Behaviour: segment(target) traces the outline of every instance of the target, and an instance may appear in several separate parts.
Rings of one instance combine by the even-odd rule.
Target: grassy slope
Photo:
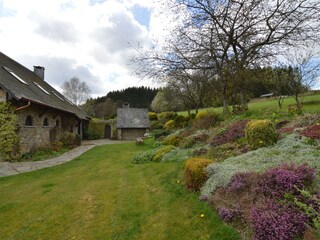
[[[176,180],[181,179],[182,163],[151,163],[140,165],[131,164],[130,159],[135,152],[145,150],[150,146],[137,146],[130,144],[125,144],[101,146],[93,149],[71,162],[52,168],[0,179],[0,239],[161,239],[240,239],[232,228],[222,224],[216,215],[205,203],[199,202],[197,194],[187,192]],[[205,214],[205,218],[200,218],[201,213]]]
[[[250,111],[254,111],[259,112],[258,114],[262,113],[268,114],[275,111],[280,112],[287,112],[288,110],[288,106],[295,103],[294,99],[292,97],[288,97],[284,99],[283,106],[281,110],[279,110],[277,102],[277,100],[273,99],[264,99],[266,100],[260,99],[254,100],[250,102],[248,106]],[[301,97],[301,101],[303,102],[303,108],[305,112],[312,113],[319,113],[320,111],[320,94],[316,93],[314,94],[310,93],[312,94],[308,94]],[[219,113],[222,113],[222,107],[218,107],[220,108],[210,108],[200,109],[199,111],[213,110]],[[179,114],[186,116],[189,114],[185,111],[186,112],[179,112]],[[196,111],[192,111],[190,112],[194,112]]]

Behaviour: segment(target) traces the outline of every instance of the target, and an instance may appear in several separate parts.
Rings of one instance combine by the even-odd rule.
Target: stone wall
[[[118,139],[121,140],[135,140],[136,138],[143,137],[146,132],[147,134],[148,130],[149,129],[118,129]]]
[[[6,93],[1,87],[0,90],[0,102],[6,102]]]
[[[31,104],[31,106],[25,108],[17,111],[16,113],[18,117],[21,153],[32,151],[38,148],[50,146],[51,143],[58,140],[61,134],[61,132],[66,131],[78,133],[77,123],[78,123],[77,119],[71,114],[65,113],[60,111],[39,106]],[[26,120],[27,116],[30,116],[32,120],[32,126],[26,126]],[[45,119],[47,119],[48,126],[44,126]]]

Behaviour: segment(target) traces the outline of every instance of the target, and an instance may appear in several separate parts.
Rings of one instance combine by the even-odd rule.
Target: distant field
[[[291,97],[286,97],[283,102],[282,110],[278,108],[277,100],[273,98],[271,99],[253,99],[253,100],[249,102],[249,110],[255,112],[259,113],[268,114],[274,112],[288,112],[288,106],[295,103],[294,99]],[[308,113],[320,113],[320,93],[316,92],[312,92],[301,96],[301,100],[303,104],[303,110]],[[222,107],[218,107],[220,108],[207,108],[201,109],[198,111],[203,111],[212,110],[219,113],[222,113]],[[177,113],[184,116],[188,116],[188,112],[186,111],[182,111],[184,112],[179,112]],[[196,113],[193,109],[192,113]]]

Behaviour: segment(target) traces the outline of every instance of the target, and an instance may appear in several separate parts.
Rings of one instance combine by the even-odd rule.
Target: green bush
[[[186,122],[186,118],[185,117],[181,115],[177,115],[174,119],[174,127],[176,128],[180,128],[184,127],[184,123]]]
[[[175,125],[174,127],[174,120],[169,120],[169,121],[165,123],[163,127],[166,131],[170,131],[174,129]]]
[[[174,112],[163,112],[157,115],[158,116],[158,120],[162,123],[164,124],[165,123],[170,120],[172,120],[178,115]]]
[[[215,125],[219,120],[219,114],[215,112],[211,111],[205,111],[203,112],[199,112],[196,116],[195,120],[193,122],[193,127],[197,129],[207,129]]]
[[[212,161],[208,159],[204,158],[190,158],[186,161],[184,169],[184,183],[187,188],[194,191],[199,191],[202,186],[208,178],[205,170],[206,166],[213,162]]]
[[[271,121],[269,120],[255,120],[251,121],[246,125],[245,134],[247,140],[249,145],[254,149],[255,149],[272,145],[277,142],[277,132],[275,127]]]
[[[15,160],[18,156],[19,158],[19,140],[17,124],[17,117],[14,113],[14,111],[10,104],[4,103],[0,103],[0,158],[1,158],[6,161],[10,161]]]
[[[152,120],[154,121],[150,121],[151,129],[151,130],[158,129],[163,129],[163,125],[160,121],[156,120]]]
[[[183,148],[187,149],[185,148],[190,148],[196,144],[196,140],[191,136],[187,136],[189,137],[182,138],[184,139],[180,142],[179,147]]]
[[[105,121],[97,120],[94,119],[89,122],[89,124],[88,129],[86,135],[87,133],[87,138],[90,140],[100,139],[104,138],[106,123]]]
[[[154,112],[148,112],[148,116],[150,121],[153,121],[158,119],[157,114]]]
[[[138,153],[133,157],[132,162],[134,164],[140,164],[144,163],[151,162],[154,156],[155,156],[156,150],[154,149],[152,149],[145,152],[142,152]]]
[[[61,134],[61,138],[60,140],[63,144],[64,146],[69,147],[73,147],[81,145],[81,136],[77,134],[68,132],[64,132]]]
[[[176,146],[169,145],[167,146],[161,147],[160,149],[156,150],[155,154],[152,160],[152,161],[159,162],[161,161],[163,156],[167,153],[168,153],[174,149],[175,147]]]
[[[165,145],[169,145],[178,146],[181,140],[182,140],[180,136],[175,134],[172,134],[168,136],[163,140],[163,144]]]
[[[191,157],[192,153],[193,152],[189,149],[184,149],[176,148],[174,149],[168,153],[167,153],[162,157],[162,161],[167,162],[181,162],[186,160]]]

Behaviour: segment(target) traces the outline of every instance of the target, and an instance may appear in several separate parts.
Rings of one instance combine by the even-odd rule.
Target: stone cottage
[[[137,138],[143,137],[145,133],[148,133],[150,128],[150,123],[148,115],[148,109],[140,108],[130,108],[129,105],[126,105],[122,108],[118,108],[117,111],[117,119],[118,139],[121,140],[134,140]]]
[[[35,66],[33,71],[31,71],[17,62],[0,52],[0,102],[9,102],[14,106],[18,119],[21,152],[24,153],[36,148],[47,146],[52,142],[57,140],[62,132],[66,131],[82,135],[82,128],[89,120],[85,113],[77,106],[72,103],[65,97],[57,91],[44,80],[44,68],[39,66]]]

